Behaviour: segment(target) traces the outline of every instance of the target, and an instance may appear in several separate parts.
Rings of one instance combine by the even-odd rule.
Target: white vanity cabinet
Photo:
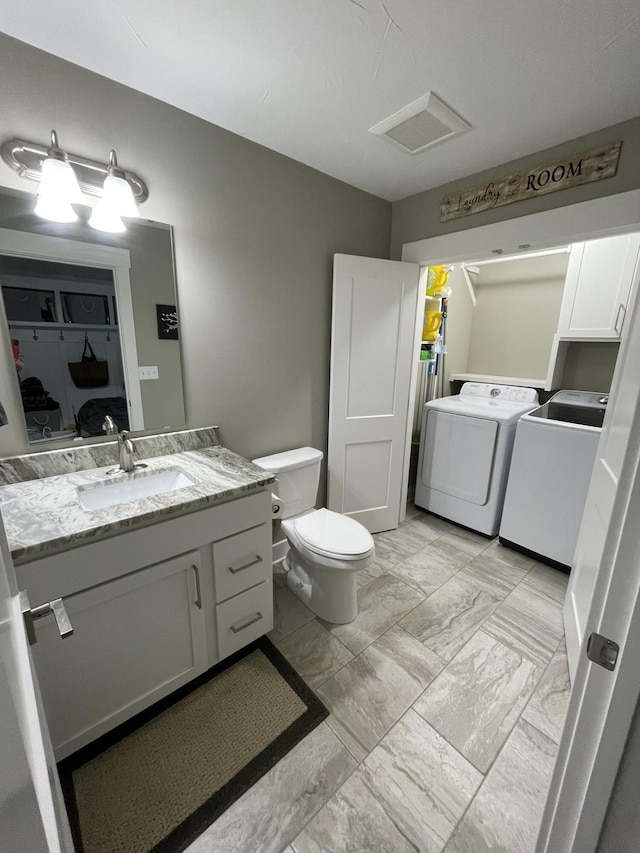
[[[207,669],[208,663],[203,609],[197,606],[194,566],[200,562],[200,551],[193,551],[67,597],[65,606],[74,631],[73,635],[61,641],[53,618],[36,622],[37,641],[32,650],[56,755],[60,758],[103,733]]]
[[[557,332],[561,339],[574,340],[620,340],[640,248],[640,234],[631,234],[572,244]]]
[[[37,642],[32,649],[57,760],[63,758],[165,696],[273,627],[270,492],[261,491],[226,503],[107,538],[16,567],[21,587],[27,590],[32,607],[62,597],[75,633],[61,640],[51,615],[35,622]]]

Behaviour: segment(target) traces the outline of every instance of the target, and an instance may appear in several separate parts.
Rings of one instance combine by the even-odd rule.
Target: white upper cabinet
[[[572,245],[558,327],[558,338],[568,340],[620,340],[640,248],[640,234],[611,237]]]

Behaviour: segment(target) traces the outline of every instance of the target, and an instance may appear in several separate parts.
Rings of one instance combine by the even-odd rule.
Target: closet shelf
[[[538,388],[544,388],[546,380],[546,378],[528,378],[504,376],[465,373],[463,374],[453,374],[449,377],[451,381],[466,381],[486,383],[529,387]]]
[[[74,323],[67,323],[40,321],[20,321],[12,320],[7,322],[10,329],[41,330],[48,329],[54,330],[85,331],[93,331],[97,332],[104,331],[118,331],[119,327],[114,324],[94,324],[86,323],[82,324]]]

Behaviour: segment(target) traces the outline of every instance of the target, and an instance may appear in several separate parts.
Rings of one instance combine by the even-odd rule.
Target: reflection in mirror
[[[76,223],[65,225],[43,221],[33,213],[33,195],[0,188],[0,275],[3,350],[1,387],[15,386],[13,411],[8,413],[14,439],[7,442],[9,427],[3,429],[1,455],[22,451],[26,434],[33,449],[69,443],[81,437],[104,436],[102,428],[106,414],[110,414],[118,429],[153,430],[185,424],[179,339],[159,318],[176,303],[171,226],[141,221],[129,223],[127,232],[121,235],[100,234],[87,226],[86,216]],[[139,379],[157,373],[157,379]]]
[[[104,435],[103,425],[108,414],[119,430],[143,427],[130,421],[126,394],[112,270],[0,255],[0,287],[11,338],[12,353],[20,381],[20,391],[30,443]]]

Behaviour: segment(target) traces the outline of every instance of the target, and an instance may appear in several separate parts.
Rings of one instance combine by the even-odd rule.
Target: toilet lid
[[[310,550],[323,555],[337,555],[348,558],[359,557],[370,551],[374,544],[370,533],[363,525],[351,518],[328,510],[323,508],[297,519],[295,525],[296,532],[301,540]]]

